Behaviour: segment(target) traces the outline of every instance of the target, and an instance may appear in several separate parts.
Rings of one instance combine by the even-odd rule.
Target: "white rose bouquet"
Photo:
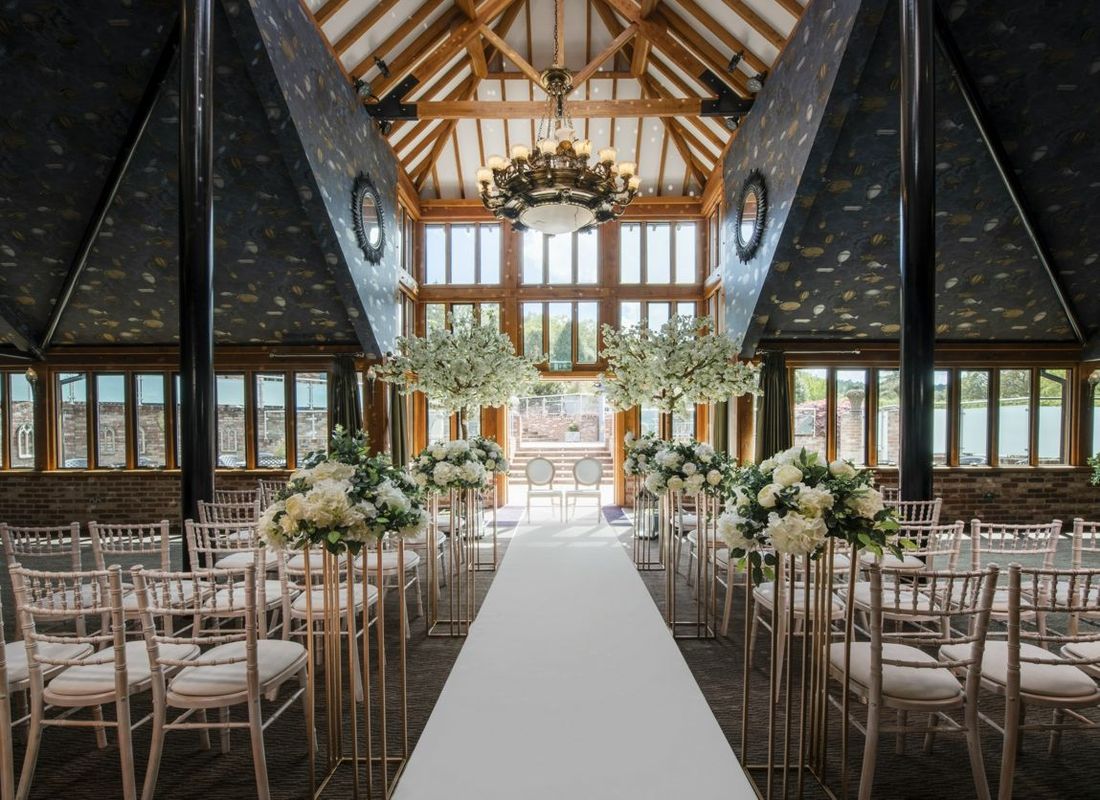
[[[651,493],[660,494],[665,491],[686,493],[692,495],[702,493],[712,495],[721,495],[727,490],[733,471],[732,463],[726,454],[717,452],[712,446],[694,440],[685,442],[663,442],[652,458],[652,466],[646,474],[645,486]]]
[[[480,460],[485,470],[490,476],[497,475],[504,475],[508,473],[509,465],[503,450],[499,444],[490,438],[479,436],[474,436],[469,439],[471,454]]]
[[[300,549],[310,545],[319,545],[337,554],[347,551],[355,555],[367,544],[373,543],[387,534],[413,538],[423,532],[429,520],[422,491],[407,472],[394,466],[387,456],[368,456],[363,434],[352,436],[338,426],[333,433],[329,453],[313,452],[306,457],[303,468],[293,473],[287,486],[262,516],[259,523],[260,536],[270,547]]]
[[[654,458],[657,452],[668,444],[652,433],[647,433],[637,438],[632,432],[628,432],[625,437],[624,444],[624,459],[623,466],[624,474],[635,477],[645,475],[652,466]]]
[[[472,446],[472,441],[454,440],[447,442],[435,442],[428,446],[409,464],[409,470],[415,483],[424,490],[431,493],[447,493],[453,490],[475,489],[482,490],[491,486],[493,472],[485,467],[486,457],[478,454],[486,451],[482,448]]]
[[[730,548],[732,557],[749,560],[755,580],[762,580],[764,566],[771,567],[776,563],[776,554],[815,556],[821,552],[829,537],[881,553],[885,548],[897,553],[909,543],[896,541],[898,525],[894,511],[885,507],[870,470],[856,468],[850,461],[838,460],[828,465],[815,453],[797,447],[779,453],[757,465],[748,465],[736,471],[724,512],[718,520],[718,533]]]

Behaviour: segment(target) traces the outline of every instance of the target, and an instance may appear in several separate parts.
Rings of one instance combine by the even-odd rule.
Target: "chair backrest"
[[[1100,522],[1088,521],[1076,517],[1073,521],[1073,538],[1072,567],[1077,568],[1083,567],[1083,553],[1100,553]]]
[[[165,570],[170,569],[170,552],[169,547],[170,525],[167,519],[152,523],[125,524],[90,522],[88,526],[91,542],[94,562],[96,570],[105,570],[108,562],[118,563],[122,558],[129,562],[128,566],[133,566],[136,562],[132,560],[153,555],[156,559],[155,566]]]
[[[254,523],[244,526],[240,523],[197,523],[192,520],[186,520],[184,524],[186,544],[191,558],[192,565],[211,564],[222,556],[236,552],[255,551],[263,547],[258,537],[258,531]]]
[[[573,463],[572,470],[576,488],[587,487],[594,487],[599,488],[603,477],[603,464],[598,460],[591,457],[584,457]]]
[[[938,569],[956,570],[966,527],[965,522],[959,520],[953,523],[942,525],[902,525],[898,532],[899,538],[908,539],[917,545],[915,549],[903,551],[907,555],[923,558],[927,565],[926,569],[932,571]]]
[[[15,787],[11,730],[11,704],[6,661],[6,649],[3,632],[3,625],[0,623],[0,731],[4,731],[6,735],[0,736],[0,800],[15,800]],[[2,605],[0,605],[0,619],[3,618]]]
[[[891,503],[900,501],[900,488],[897,486],[881,486],[879,489],[884,502]]]
[[[903,525],[907,524],[938,525],[940,517],[942,502],[942,497],[927,501],[916,501],[888,500],[884,499],[884,503],[895,510],[899,522]]]
[[[216,524],[223,523],[253,524],[259,521],[260,513],[259,502],[254,493],[252,499],[245,502],[212,502],[198,501],[198,508],[199,522]]]
[[[80,523],[74,522],[66,525],[54,526],[13,526],[6,523],[0,523],[0,539],[3,545],[5,561],[9,569],[16,564],[32,563],[68,556],[70,571],[78,571],[82,568],[80,545]]]
[[[881,699],[883,666],[895,666],[922,669],[950,668],[954,671],[966,670],[967,696],[977,698],[985,642],[998,574],[997,565],[991,565],[985,570],[963,572],[947,571],[921,573],[924,581],[919,588],[908,582],[883,579],[883,572],[877,565],[870,566],[871,612],[868,620],[871,648],[871,699]],[[908,659],[884,653],[884,645],[899,644],[933,651],[945,645],[970,645],[952,661]],[[960,618],[968,618],[968,624],[959,624]],[[884,624],[888,614],[889,628]]]
[[[984,523],[977,519],[971,521],[971,547],[972,569],[980,569],[984,555],[1002,555],[1014,558],[1030,556],[1042,556],[1043,567],[1050,568],[1053,564],[1062,523],[1059,519],[1049,523],[1023,524]]]
[[[213,502],[219,504],[249,504],[257,501],[259,489],[214,489]]]
[[[265,479],[259,479],[257,493],[260,504],[262,510],[266,509],[276,502],[278,493],[285,489],[287,484],[285,480]]]
[[[535,457],[528,462],[525,468],[525,472],[529,485],[536,486],[550,486],[552,489],[556,471],[555,465],[548,459],[541,457]]]
[[[180,667],[225,665],[246,662],[248,691],[258,691],[257,647],[257,583],[255,567],[250,565],[243,568],[199,570],[191,572],[169,572],[136,567],[131,571],[152,673],[154,702],[163,704],[166,688],[166,674]],[[243,641],[245,646],[239,655],[221,653],[212,657],[199,656],[181,660],[162,654],[161,646],[167,644],[193,644],[201,649]],[[170,619],[180,617],[196,623],[190,626],[188,637],[174,632]],[[207,628],[200,623],[203,617],[214,616],[212,600],[215,596],[219,626]],[[235,618],[244,620],[240,629],[225,625],[226,620]],[[165,620],[162,628],[157,627],[157,619]]]
[[[43,688],[43,664],[49,672],[52,668],[114,663],[116,691],[125,696],[127,689],[125,650],[125,625],[123,612],[121,567],[113,566],[105,570],[79,571],[44,571],[27,569],[18,564],[10,568],[20,627],[27,650],[31,694],[40,694]],[[40,648],[40,644],[69,644],[90,646],[86,655],[74,657],[68,651],[60,655],[58,648]],[[84,631],[84,620],[88,616],[101,618],[102,625],[99,631],[89,634]],[[74,632],[68,632],[58,623],[73,622]],[[41,621],[49,633],[40,632],[37,625]]]

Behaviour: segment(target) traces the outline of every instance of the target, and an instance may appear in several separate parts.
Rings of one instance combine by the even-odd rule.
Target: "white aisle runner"
[[[734,800],[756,796],[648,592],[610,526],[549,524],[541,526],[523,525],[512,543],[398,786],[396,800],[624,800],[687,798],[694,800]]]

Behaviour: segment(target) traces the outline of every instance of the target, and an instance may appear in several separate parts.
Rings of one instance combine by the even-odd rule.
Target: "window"
[[[446,305],[441,303],[430,303],[425,305],[425,330],[426,334],[430,334],[436,331],[443,330],[447,328],[446,309]]]
[[[450,306],[451,316],[451,327],[466,325],[472,325],[474,321],[474,306],[471,302],[470,304],[453,304]]]
[[[1030,459],[1031,407],[1031,369],[1003,369],[998,372],[999,390],[998,423],[998,460],[1001,465],[1027,465]]]
[[[572,304],[568,303],[549,303],[549,361],[548,365],[550,370],[567,371],[571,369],[573,365],[572,355],[573,345]]]
[[[577,365],[596,364],[598,357],[599,304],[594,301],[576,302],[523,302],[523,352],[526,357],[537,358],[542,355],[547,355],[547,368],[552,371],[569,371]]]
[[[35,440],[34,391],[24,372],[10,373],[8,388],[8,395],[10,402],[10,417],[7,421],[12,431],[13,449],[10,466],[14,468],[33,468],[35,464]]]
[[[327,388],[328,375],[324,372],[297,372],[295,376],[295,434],[297,463],[302,464],[309,453],[327,450],[329,430]]]
[[[620,327],[625,328],[629,326],[637,325],[642,322],[642,303],[637,301],[625,301],[620,304]]]
[[[259,373],[255,377],[256,430],[256,468],[287,468],[287,439],[286,378],[284,374]]]
[[[239,375],[216,375],[217,466],[223,468],[243,468],[247,466],[246,456],[244,448],[245,436],[245,376]]]
[[[450,438],[450,415],[429,401],[427,405],[427,438],[429,443],[440,441],[448,441]]]
[[[959,466],[985,465],[989,463],[989,422],[990,372],[981,370],[959,370],[959,383],[960,404],[959,413]]]
[[[666,284],[671,282],[672,268],[671,225],[667,223],[650,223],[645,226],[645,256],[643,266],[644,277],[643,282],[651,284],[656,283]]]
[[[877,463],[882,466],[897,465],[900,445],[900,429],[899,374],[898,370],[878,370],[877,424],[876,431],[877,453]]]
[[[865,462],[865,440],[867,377],[865,370],[837,370],[835,378],[835,396],[833,406],[835,410],[835,425],[836,457],[849,460],[860,466]]]
[[[646,309],[647,315],[647,324],[650,330],[656,332],[660,331],[663,326],[670,319],[670,303],[666,302],[649,302]]]
[[[546,352],[543,346],[543,303],[523,303],[523,353],[526,358],[542,359]]]
[[[645,406],[640,407],[640,428],[641,434],[651,433],[660,435],[660,413],[655,407]]]
[[[59,403],[59,467],[67,469],[85,469],[89,467],[88,426],[88,382],[86,373],[75,373],[63,372],[57,374],[57,392]]]
[[[1038,464],[1065,464],[1067,460],[1067,441],[1065,421],[1067,414],[1069,391],[1069,371],[1062,369],[1054,370],[1040,369],[1038,380],[1039,401],[1038,408]]]
[[[413,245],[415,237],[415,220],[405,207],[399,202],[397,212],[397,221],[398,235],[395,240],[398,252],[398,261],[403,269],[411,276],[414,271],[413,257],[414,251]]]
[[[641,225],[637,223],[621,223],[620,228],[620,282],[624,284],[642,284]]]
[[[576,307],[577,333],[576,331],[577,348],[576,361],[580,364],[596,364],[598,353],[598,302],[577,302]]]
[[[950,372],[946,370],[935,370],[933,378],[934,387],[933,408],[933,463],[937,465],[945,465],[949,462],[947,456],[949,447],[948,438],[948,409]]]
[[[708,259],[708,275],[716,273],[720,267],[720,255],[721,251],[720,240],[720,231],[719,214],[720,210],[717,206],[708,217],[708,239],[707,243]]]
[[[698,226],[693,222],[650,222],[646,223],[624,223],[620,225],[620,282],[624,284],[672,284],[690,285],[698,282]]]
[[[696,318],[696,303],[689,301],[685,302],[681,301],[676,304],[676,312],[677,316],[689,318]]]
[[[97,374],[95,378],[96,394],[96,419],[97,441],[96,466],[103,468],[123,468],[127,466],[126,443],[126,407],[125,376],[121,374]]]
[[[452,327],[456,323],[482,324],[500,329],[500,304],[496,302],[476,303],[425,303],[425,330],[426,334]]]
[[[543,285],[596,284],[598,279],[598,238],[595,231],[550,236],[534,231],[528,231],[523,234],[521,279],[524,284]]]
[[[502,235],[499,223],[455,223],[424,225],[424,283],[430,285],[480,285],[499,284],[501,277],[501,251]]]
[[[793,424],[793,445],[826,454],[827,403],[827,369],[796,369],[794,373]]]
[[[153,468],[164,467],[166,462],[165,413],[165,380],[163,374],[139,374],[135,376],[134,391],[134,398],[136,409],[137,443],[137,468]]]
[[[479,324],[500,330],[501,325],[500,314],[500,304],[495,302],[489,302],[485,303],[480,303],[478,307],[478,318]]]
[[[1092,445],[1090,455],[1100,454],[1100,391],[1097,390],[1100,383],[1091,383],[1091,377],[1090,375],[1092,407]]]
[[[689,406],[685,412],[672,414],[672,439],[676,441],[687,441],[695,438],[696,410],[696,406]]]
[[[697,245],[698,241],[697,226],[693,223],[675,223],[674,228],[674,242],[675,250],[674,254],[675,280],[676,284],[693,284],[697,282]]]

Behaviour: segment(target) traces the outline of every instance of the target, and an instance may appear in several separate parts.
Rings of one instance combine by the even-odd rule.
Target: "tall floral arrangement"
[[[471,451],[475,457],[479,458],[487,473],[491,475],[504,475],[508,473],[509,465],[503,449],[496,441],[490,438],[478,435],[469,438]]]
[[[467,417],[472,408],[503,406],[538,380],[539,375],[535,360],[518,356],[509,337],[493,327],[455,320],[451,329],[434,330],[425,337],[398,337],[395,351],[372,369],[371,374],[384,381],[397,384],[405,394],[418,390],[427,395],[432,403],[449,413],[461,412],[464,437]]]
[[[645,486],[653,495],[665,492],[682,492],[692,495],[702,493],[718,496],[728,484],[732,473],[732,464],[726,454],[718,452],[708,444],[695,441],[679,441],[675,442],[664,442],[655,454],[646,473]]]
[[[635,477],[644,475],[651,465],[654,457],[659,450],[667,444],[652,433],[647,433],[637,438],[633,432],[628,432],[624,439],[624,453],[623,470],[626,475]]]
[[[739,343],[714,331],[708,317],[692,318],[676,316],[664,324],[659,332],[653,332],[641,324],[617,330],[603,325],[604,348],[600,355],[607,360],[608,370],[601,378],[608,401],[614,408],[625,409],[641,405],[655,406],[659,411],[670,413],[683,412],[692,404],[725,401],[737,396],[758,391],[758,368],[738,360]]]
[[[479,490],[487,488],[491,483],[492,474],[485,467],[484,460],[466,440],[453,440],[448,442],[434,442],[424,449],[410,465],[410,471],[416,484],[430,493],[445,493],[455,490],[475,489]]]
[[[885,548],[897,553],[908,544],[897,539],[898,524],[893,510],[885,507],[881,493],[874,487],[872,471],[855,467],[849,460],[837,460],[827,464],[817,453],[795,446],[756,465],[745,466],[736,472],[726,510],[719,518],[718,531],[735,558],[748,558],[756,579],[760,580],[764,568],[776,564],[776,554],[814,557],[820,553],[830,537],[851,545],[881,553]]]
[[[302,549],[308,546],[322,546],[334,553],[349,551],[356,555],[365,544],[372,543],[389,534],[415,538],[426,528],[428,517],[421,490],[405,470],[395,467],[385,455],[369,456],[362,433],[353,436],[338,426],[332,436],[329,453],[315,452],[308,455],[302,468],[293,473],[287,486],[261,517],[259,525],[260,535],[269,546],[281,549]]]

